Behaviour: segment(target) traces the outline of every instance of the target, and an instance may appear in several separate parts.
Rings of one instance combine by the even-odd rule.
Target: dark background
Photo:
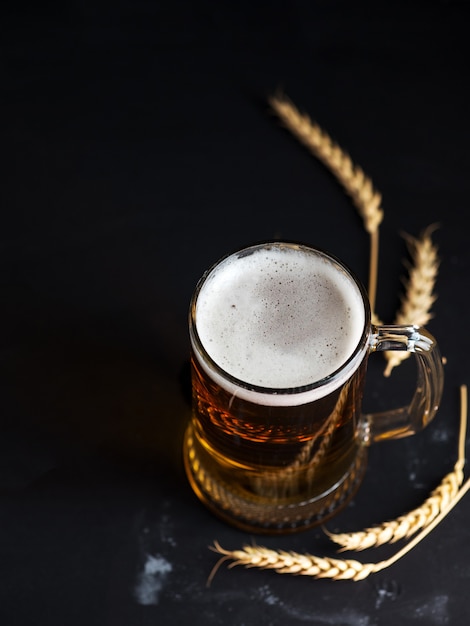
[[[257,240],[278,237],[301,240],[331,250],[367,282],[369,241],[355,208],[334,177],[283,128],[268,108],[267,97],[280,89],[330,133],[371,178],[383,197],[377,312],[390,323],[398,309],[407,252],[401,232],[416,236],[429,224],[440,223],[432,238],[439,246],[441,262],[433,318],[429,324],[447,360],[445,389],[441,409],[428,429],[412,438],[373,446],[364,483],[352,504],[328,526],[349,531],[398,516],[421,503],[456,462],[460,384],[468,383],[470,238],[468,234],[469,176],[468,21],[464,2],[349,3],[336,1],[226,2],[79,1],[6,3],[0,13],[1,83],[0,325],[0,626],[120,626],[193,624],[374,626],[468,624],[470,571],[470,500],[464,498],[438,528],[399,563],[359,583],[323,581],[253,570],[221,568],[208,589],[205,582],[218,558],[207,548],[215,539],[231,550],[250,542],[322,555],[335,553],[321,529],[286,537],[251,537],[218,521],[199,504],[186,482],[181,461],[181,439],[188,413],[186,310],[194,285],[205,268],[226,252]],[[375,410],[409,401],[407,363],[385,380],[381,356],[372,356],[366,402]],[[365,561],[377,561],[392,554],[401,544],[358,555]]]

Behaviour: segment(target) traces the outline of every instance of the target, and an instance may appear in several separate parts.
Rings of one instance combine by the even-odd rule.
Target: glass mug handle
[[[363,416],[363,442],[367,445],[382,440],[399,438],[414,434],[423,429],[433,418],[438,408],[443,390],[444,375],[441,355],[435,339],[426,329],[416,325],[372,325],[370,344],[370,352],[395,351],[405,351],[415,354],[417,365],[417,385],[412,399],[409,405],[389,411],[367,414]]]

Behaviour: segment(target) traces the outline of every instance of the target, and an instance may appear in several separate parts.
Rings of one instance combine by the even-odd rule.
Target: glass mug
[[[311,527],[338,513],[355,494],[365,471],[369,443],[414,434],[430,422],[438,408],[443,388],[443,366],[436,341],[425,329],[410,325],[371,325],[368,296],[358,279],[335,256],[302,244],[275,241],[256,244],[222,258],[203,275],[192,297],[189,316],[193,404],[192,416],[184,437],[184,459],[186,474],[195,493],[210,510],[224,520],[248,532],[283,533]],[[414,353],[417,363],[417,384],[410,405],[378,414],[362,415],[361,407],[368,357],[371,352],[401,350]]]

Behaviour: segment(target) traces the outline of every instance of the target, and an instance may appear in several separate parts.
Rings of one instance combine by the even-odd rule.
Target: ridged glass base
[[[361,483],[365,470],[368,450],[363,446],[358,448],[358,452],[348,472],[326,492],[313,498],[302,501],[289,501],[277,503],[272,499],[260,498],[256,493],[252,494],[211,475],[204,462],[203,455],[198,455],[192,426],[190,424],[185,433],[183,454],[186,472],[190,483],[198,498],[215,514],[230,524],[249,532],[272,534],[288,533],[304,530],[319,524],[336,514],[347,505]]]

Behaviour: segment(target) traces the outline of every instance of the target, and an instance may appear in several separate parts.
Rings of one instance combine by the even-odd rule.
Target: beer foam
[[[328,377],[348,361],[355,351],[364,333],[365,317],[363,300],[360,289],[343,268],[325,255],[299,246],[284,244],[271,244],[264,247],[256,246],[226,258],[207,275],[200,289],[196,304],[195,316],[199,338],[206,352],[217,365],[232,376],[250,385],[278,390],[305,387]],[[227,382],[220,378],[219,383],[235,392]],[[317,391],[316,396],[325,394]],[[273,398],[272,403],[279,403]]]

